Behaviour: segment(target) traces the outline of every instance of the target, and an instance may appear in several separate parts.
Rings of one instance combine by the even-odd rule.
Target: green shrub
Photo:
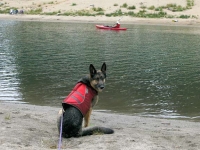
[[[0,2],[0,7],[4,5],[5,4]]]
[[[135,9],[137,8],[133,5],[134,6],[129,6],[128,9],[133,10],[131,9]]]
[[[81,10],[80,11],[76,11],[75,14],[75,15],[80,16],[96,16],[94,14],[90,14],[89,11]]]
[[[38,8],[38,9],[28,11],[27,14],[32,14],[36,15],[37,14],[41,14],[42,12],[42,8]]]
[[[178,11],[184,11],[185,9],[185,8],[179,5],[178,5],[176,9]]]
[[[165,9],[169,8],[166,6],[160,6],[160,8]]]
[[[144,6],[139,7],[142,9],[146,9],[146,6],[142,5]]]
[[[166,8],[167,6],[167,8],[172,7],[174,8],[178,5],[174,4],[167,4]]]
[[[167,15],[167,13],[162,11],[161,11],[157,14],[161,17],[163,17]]]
[[[133,11],[129,11],[127,14],[130,16],[135,16],[135,13]]]
[[[143,10],[140,10],[136,15],[136,17],[145,17],[146,16],[145,13],[147,11]]]
[[[73,16],[73,13],[71,12],[66,12],[61,15],[68,16]]]
[[[10,120],[11,118],[10,112],[9,115],[8,113],[5,117],[5,120]]]
[[[147,9],[152,10],[156,9],[155,8],[155,6],[151,6]]]
[[[114,13],[106,14],[106,16],[111,17],[112,16],[116,17],[117,16],[122,16],[124,14],[121,10],[120,8],[118,11],[117,9]]]
[[[52,1],[47,4],[54,4],[54,2]]]
[[[194,0],[187,0],[187,7],[191,7],[194,6]]]
[[[46,13],[42,13],[45,15],[56,15],[60,12],[44,12]]]
[[[187,19],[191,17],[188,15],[180,15],[180,18],[185,19]]]
[[[112,12],[111,14],[105,14],[105,16],[110,17],[112,16]]]
[[[198,19],[198,17],[193,15],[190,17],[197,19]]]
[[[172,15],[167,15],[164,17],[169,18],[174,18],[174,16]]]
[[[1,10],[0,8],[0,14],[7,14],[11,11],[9,10],[14,8],[8,8]]]
[[[97,12],[96,15],[104,15],[104,12]]]
[[[98,8],[95,7],[91,9],[94,11],[98,11],[96,12],[104,11],[102,8],[98,7]]]
[[[127,6],[127,3],[125,3],[120,7],[127,8],[128,4]]]
[[[164,9],[161,7],[157,7],[159,8],[155,8],[155,11],[162,11]]]

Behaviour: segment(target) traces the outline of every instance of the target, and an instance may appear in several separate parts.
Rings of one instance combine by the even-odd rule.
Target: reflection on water
[[[60,106],[63,99],[70,91],[73,87],[76,81],[83,75],[88,73],[89,64],[93,63],[96,68],[99,68],[104,60],[108,66],[106,86],[104,92],[100,94],[100,100],[95,109],[109,110],[119,113],[137,114],[139,115],[172,118],[200,118],[199,108],[200,109],[199,93],[200,83],[199,77],[200,71],[199,28],[185,27],[126,25],[127,31],[116,32],[111,31],[97,30],[93,24],[52,23],[32,22],[0,21],[0,75],[1,79],[0,96],[1,101],[15,101],[41,105]]]
[[[19,91],[19,87],[20,83],[18,77],[18,72],[16,68],[15,59],[16,58],[12,56],[12,50],[8,47],[10,44],[10,39],[4,37],[4,31],[6,30],[5,27],[8,26],[8,27],[13,25],[9,23],[2,23],[4,24],[0,24],[0,27],[2,31],[0,33],[0,73],[0,86],[1,84],[0,91],[0,96],[1,100],[10,101],[10,102],[21,101],[22,99],[21,92]]]

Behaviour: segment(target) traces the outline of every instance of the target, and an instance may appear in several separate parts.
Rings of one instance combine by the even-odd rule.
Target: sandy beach
[[[25,21],[30,21],[49,22],[69,22],[80,23],[78,22],[85,23],[89,23],[108,24],[112,24],[116,22],[119,18],[120,17],[104,17],[106,16],[101,17],[97,17],[75,16],[77,17],[69,16],[55,16],[37,15],[16,15],[0,14],[0,20],[6,20]],[[138,18],[134,18],[126,16],[125,16],[121,22],[121,26],[125,25],[126,24],[134,24],[161,25],[166,25],[171,26],[169,25],[176,26],[194,26],[199,27],[200,23],[200,20],[198,19],[179,19],[178,22],[173,22],[173,20],[171,19],[161,18],[163,19],[154,19]]]
[[[62,142],[62,149],[79,150],[95,150],[99,149],[108,150],[200,150],[200,135],[199,130],[200,126],[200,122],[194,122],[179,120],[160,119],[131,116],[116,114],[95,111],[92,113],[90,126],[103,126],[113,128],[116,133],[109,135],[95,135],[77,138],[63,139]],[[24,104],[4,103],[0,102],[0,118],[1,122],[0,133],[0,148],[6,150],[38,150],[57,149],[59,137],[56,125],[56,120],[59,109],[55,107],[39,106]]]
[[[137,8],[133,10],[136,13],[142,10],[142,6],[146,7],[145,11],[152,13],[156,13],[148,9],[151,6],[157,7],[164,6],[168,4],[175,4],[178,6],[186,7],[187,3],[187,0],[177,0],[175,3],[174,0],[170,0],[166,1],[162,0],[151,0],[147,1],[135,0],[134,1],[130,0],[126,0],[124,1],[120,0],[116,0],[115,2],[103,0],[85,0],[84,2],[77,0],[66,0],[68,1],[58,0],[54,1],[48,0],[31,0],[27,1],[19,0],[0,0],[0,9],[12,8],[16,8],[19,10],[24,10],[24,15],[19,14],[15,15],[9,15],[9,13],[5,14],[0,14],[0,20],[7,20],[30,21],[39,21],[62,22],[72,22],[79,23],[77,22],[92,23],[106,23],[110,22],[112,24],[122,17],[118,17],[120,16],[114,17],[106,17],[105,15],[99,16],[70,16],[48,15],[27,15],[26,12],[37,9],[42,9],[42,13],[54,12],[58,12],[62,13],[66,12],[83,11],[91,11],[93,7],[98,8],[102,8],[105,14],[114,12],[120,9],[124,12],[130,11],[126,8],[121,7],[123,4],[127,4],[127,6],[134,6]],[[190,25],[199,26],[200,22],[200,1],[194,0],[194,4],[191,9],[187,9],[183,11],[174,12],[166,9],[162,10],[169,15],[173,15],[174,18],[153,18],[155,19],[147,18],[139,18],[127,16],[123,16],[121,20],[121,24],[144,24],[167,25]],[[181,15],[195,16],[195,18],[191,18],[185,19],[176,18],[176,17]],[[178,22],[174,22],[175,19]],[[192,2],[193,0],[189,0]]]

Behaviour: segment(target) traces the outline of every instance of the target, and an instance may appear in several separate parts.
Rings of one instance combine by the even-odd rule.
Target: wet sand
[[[63,139],[62,142],[62,149],[83,150],[94,149],[113,150],[177,150],[200,150],[200,122],[195,122],[179,120],[161,119],[132,116],[93,111],[91,118],[91,122],[90,126],[101,126],[113,128],[116,133],[109,135],[95,135],[77,138]],[[6,150],[38,150],[57,149],[59,137],[56,125],[57,114],[60,108],[55,107],[39,106],[24,104],[4,103],[0,101],[0,118],[1,122],[0,131],[0,148]]]
[[[74,16],[76,17],[70,16],[57,16],[37,15],[18,15],[0,14],[0,20],[4,20],[21,21],[30,21],[49,22],[63,22],[86,23],[109,24],[109,23],[112,24],[116,22],[121,17],[111,17],[101,16],[95,17],[89,16],[91,17],[83,16]],[[125,16],[121,18],[121,26],[125,25],[126,24],[131,24],[156,25],[164,25],[171,26],[169,25],[176,26],[192,26],[199,27],[200,25],[200,19],[177,19],[178,22],[174,22],[174,19],[168,19],[164,18],[160,19],[154,19],[140,18],[136,18]]]

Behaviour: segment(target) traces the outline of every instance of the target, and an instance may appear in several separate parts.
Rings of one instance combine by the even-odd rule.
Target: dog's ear
[[[89,69],[90,71],[90,75],[92,79],[97,72],[93,65],[91,63]]]
[[[104,62],[101,68],[101,70],[106,77],[106,63]]]

